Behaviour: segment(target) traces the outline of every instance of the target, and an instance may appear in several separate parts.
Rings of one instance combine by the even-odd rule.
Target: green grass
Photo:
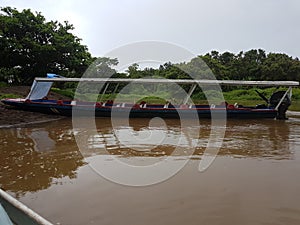
[[[292,101],[292,104],[289,108],[289,110],[294,111],[300,111],[300,100],[296,100],[298,101]]]
[[[254,88],[250,89],[240,89],[234,90],[227,92],[223,92],[224,98],[227,100],[232,100],[230,99],[239,100],[261,100],[260,96],[254,91],[257,90],[268,98],[275,92],[281,90],[286,91],[284,90],[288,90],[285,88],[281,88],[277,89],[275,88],[257,89]],[[294,87],[293,92],[292,100],[300,100],[300,90],[299,88],[295,88]]]
[[[67,97],[72,98],[74,97],[74,90],[72,89],[64,89],[64,90],[57,88],[51,88],[51,92],[52,91],[59,94]]]
[[[0,87],[8,87],[9,85],[5,82],[0,82]]]
[[[0,99],[13,98],[22,98],[22,96],[13,94],[4,94],[0,93]]]

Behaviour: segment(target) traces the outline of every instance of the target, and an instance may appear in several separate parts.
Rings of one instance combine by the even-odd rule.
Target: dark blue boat
[[[30,93],[26,99],[5,99],[1,101],[7,105],[13,106],[19,109],[44,113],[51,114],[56,114],[64,116],[72,116],[76,109],[76,115],[88,116],[93,114],[97,117],[111,117],[112,115],[121,117],[128,116],[134,118],[152,118],[156,117],[165,118],[179,118],[184,116],[184,118],[195,117],[195,115],[199,118],[211,118],[214,114],[213,118],[224,118],[225,114],[227,118],[248,119],[269,118],[286,119],[286,112],[291,103],[291,91],[292,87],[299,86],[299,82],[289,81],[230,81],[194,80],[177,80],[155,79],[135,79],[134,82],[147,83],[161,83],[174,82],[180,84],[190,84],[195,85],[200,83],[210,85],[213,83],[220,85],[234,85],[257,86],[285,86],[289,87],[287,91],[279,91],[273,94],[270,99],[267,99],[259,93],[266,102],[266,105],[248,106],[242,106],[237,104],[231,105],[224,102],[217,105],[195,105],[181,104],[175,105],[169,104],[148,104],[144,102],[137,104],[128,103],[98,102],[72,101],[54,100],[43,99],[50,90],[53,81],[72,82],[76,81],[80,82],[84,79],[74,78],[36,78]],[[133,82],[133,79],[107,79],[95,78],[93,79],[86,79],[86,82],[119,83]],[[36,87],[39,83],[39,88]]]

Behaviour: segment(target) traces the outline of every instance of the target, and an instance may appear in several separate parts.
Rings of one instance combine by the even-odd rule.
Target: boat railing
[[[34,225],[53,225],[53,224],[41,216],[25,205],[7,193],[1,189],[0,190],[0,202],[3,207],[14,224],[19,225],[27,224]]]

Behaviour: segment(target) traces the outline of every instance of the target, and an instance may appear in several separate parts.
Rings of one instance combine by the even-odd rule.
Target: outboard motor
[[[288,95],[286,95],[279,107],[276,119],[282,120],[286,120],[287,119],[286,114],[286,110],[287,112],[288,108],[291,104],[291,100]],[[287,92],[283,91],[278,91],[274,93],[273,93],[269,100],[270,106],[275,108],[279,103],[282,98],[285,94]]]

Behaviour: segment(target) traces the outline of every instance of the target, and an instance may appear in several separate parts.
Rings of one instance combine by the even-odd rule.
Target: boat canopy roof
[[[279,86],[286,87],[299,87],[299,82],[295,81],[252,81],[230,80],[208,80],[202,79],[204,80],[182,79],[149,79],[143,78],[139,79],[119,78],[35,78],[35,82],[82,82],[105,83],[136,83],[143,84],[147,83],[158,84],[167,84],[171,83],[184,84],[190,84],[209,85],[236,86],[251,86],[272,87],[270,86],[279,87]]]

